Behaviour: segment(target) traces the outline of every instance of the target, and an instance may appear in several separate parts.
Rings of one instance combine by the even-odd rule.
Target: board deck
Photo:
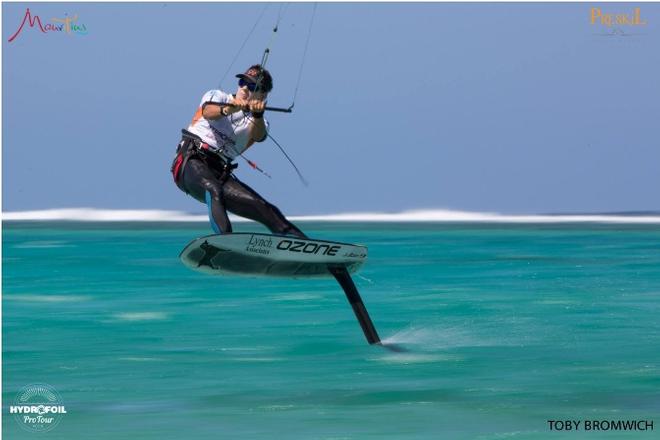
[[[185,247],[179,257],[188,268],[210,274],[225,274],[282,277],[330,277],[329,268],[343,268],[352,273],[358,270],[367,259],[367,248],[363,246],[322,240],[303,239],[287,236],[253,233],[230,233],[232,234],[211,235],[195,239]]]

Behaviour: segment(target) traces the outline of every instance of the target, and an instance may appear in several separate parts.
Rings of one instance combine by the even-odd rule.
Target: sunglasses
[[[249,82],[241,78],[238,83],[239,87],[243,87],[247,86],[247,87],[250,92],[254,92],[257,90],[261,90],[261,88],[257,88],[257,84],[253,82]]]

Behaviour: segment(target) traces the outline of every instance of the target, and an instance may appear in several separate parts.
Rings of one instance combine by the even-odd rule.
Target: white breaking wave
[[[621,223],[646,224],[660,224],[660,214],[638,215],[616,214],[605,214],[517,215],[434,209],[412,210],[395,213],[366,212],[314,215],[288,216],[293,221],[369,222],[451,222],[516,223],[555,223],[578,222]],[[191,214],[180,211],[158,210],[107,210],[91,208],[67,208],[57,209],[13,212],[2,212],[2,219],[8,221],[79,221],[102,222],[124,221],[149,222],[208,222],[207,214]],[[230,215],[230,219],[235,222],[250,221],[242,218]]]
[[[332,221],[396,222],[481,222],[520,223],[549,223],[582,222],[636,223],[660,223],[660,215],[615,215],[605,214],[557,215],[510,215],[504,214],[446,210],[412,210],[399,213],[353,213],[311,216],[290,217],[294,220],[306,220],[313,221],[317,220]]]
[[[56,209],[12,212],[2,212],[2,219],[10,221],[36,220],[49,221],[143,221],[166,221],[183,222],[187,221],[191,222],[208,221],[207,215],[193,215],[179,211],[155,210],[109,210],[90,208],[65,208],[63,209]]]

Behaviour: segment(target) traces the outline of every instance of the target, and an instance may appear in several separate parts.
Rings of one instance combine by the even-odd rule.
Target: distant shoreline
[[[492,223],[608,223],[660,224],[660,212],[651,212],[578,213],[572,214],[558,213],[531,215],[518,215],[483,212],[454,211],[450,210],[410,210],[397,213],[388,213],[366,212],[317,215],[289,216],[292,221],[302,222],[311,221],[336,222],[428,223],[448,223],[459,222]],[[68,208],[59,209],[7,212],[2,212],[2,221],[61,221],[96,222],[208,222],[208,217],[204,214],[192,214],[179,211],[155,210],[109,210],[89,208]],[[237,222],[248,222],[249,220],[230,215],[231,220]]]

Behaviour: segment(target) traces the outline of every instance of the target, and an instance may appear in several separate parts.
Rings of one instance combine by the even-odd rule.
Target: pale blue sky
[[[645,3],[461,4],[323,3],[318,6],[304,75],[293,115],[269,114],[273,134],[288,151],[311,183],[305,188],[272,142],[255,145],[247,154],[274,177],[270,180],[241,163],[237,175],[289,215],[438,208],[511,213],[582,212],[660,210],[660,84],[660,5]],[[206,3],[32,3],[28,7],[47,24],[53,17],[75,16],[88,30],[88,35],[43,34],[27,27],[11,44],[7,41],[19,26],[28,4],[3,2],[2,105],[3,211],[76,207],[180,210],[203,213],[204,207],[175,188],[168,170],[181,129],[188,124],[204,91],[215,88],[262,9],[264,4]],[[313,4],[296,2],[286,9],[267,65],[276,80],[269,104],[290,105]],[[234,74],[261,59],[280,5],[272,3],[223,85],[232,93],[235,89]],[[605,12],[630,14],[639,6],[645,26],[620,28],[626,35],[605,36],[612,28],[590,24],[590,8],[596,5]]]

